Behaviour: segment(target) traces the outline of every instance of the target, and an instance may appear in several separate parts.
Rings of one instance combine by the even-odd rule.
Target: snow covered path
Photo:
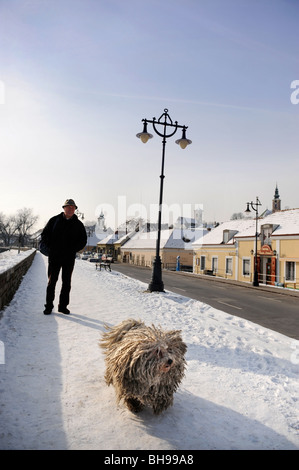
[[[0,337],[5,349],[5,363],[0,365],[0,449],[101,449],[105,450],[230,449],[299,449],[299,416],[298,405],[299,347],[296,341],[247,321],[216,310],[203,303],[169,292],[165,294],[146,294],[144,284],[115,272],[97,271],[92,263],[80,260],[76,262],[73,278],[71,297],[71,315],[58,314],[56,309],[50,317],[42,314],[45,295],[47,259],[38,252],[34,261],[10,305],[6,308],[0,321]],[[180,329],[188,346],[186,376],[175,398],[173,407],[157,417],[147,410],[136,416],[121,405],[116,406],[114,389],[104,384],[104,361],[98,342],[105,323],[115,324],[129,317],[140,318],[148,324],[155,323],[167,329]]]

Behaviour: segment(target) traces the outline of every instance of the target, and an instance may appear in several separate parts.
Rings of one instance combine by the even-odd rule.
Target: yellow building
[[[181,267],[189,268],[192,272],[193,264],[193,248],[192,244],[195,239],[202,236],[203,232],[202,228],[187,229],[183,228],[176,229],[161,230],[160,251],[161,262],[164,269],[176,269],[177,262],[179,257],[179,262]],[[157,231],[148,232],[141,231],[138,232],[120,248],[122,261],[132,264],[151,267],[156,255],[156,251]]]
[[[194,255],[194,273],[211,275],[233,279],[237,279],[239,270],[238,263],[238,246],[235,238],[239,232],[255,226],[255,220],[238,219],[240,220],[232,220],[221,224],[214,228],[200,239],[193,243]]]
[[[276,212],[265,218],[261,226],[261,247],[257,254],[260,258],[260,268],[261,282],[282,285],[286,287],[299,288],[299,209],[290,209]],[[266,255],[268,250],[270,256]]]
[[[224,277],[244,282],[252,282],[255,268],[255,245],[256,223],[255,219],[242,220],[224,223],[215,228],[198,243],[194,243],[194,272],[200,274],[211,274],[217,276]],[[277,211],[263,218],[258,219],[257,255],[256,262],[258,277],[261,284],[275,285],[287,287],[299,288],[299,209]]]
[[[100,241],[98,241],[97,246],[97,253],[107,254],[113,257],[113,259],[117,261],[121,261],[121,248],[130,238],[134,236],[136,232],[134,231],[127,233],[113,233],[104,238]]]

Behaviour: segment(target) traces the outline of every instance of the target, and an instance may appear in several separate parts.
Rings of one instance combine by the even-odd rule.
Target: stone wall
[[[4,272],[0,274],[0,311],[11,301],[21,282],[24,276],[28,270],[32,263],[35,255],[36,251],[33,251],[30,255],[23,259],[18,263]]]

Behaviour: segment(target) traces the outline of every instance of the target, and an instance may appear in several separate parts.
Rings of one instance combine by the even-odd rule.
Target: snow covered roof
[[[182,228],[177,228],[173,230],[165,245],[165,248],[172,248],[189,249],[193,249],[192,243],[203,237],[204,233],[207,233],[207,230],[200,227],[201,228],[190,229]]]
[[[161,237],[160,248],[191,249],[197,246],[205,245],[234,244],[234,238],[247,237],[255,237],[256,223],[254,219],[243,219],[231,220],[222,223],[218,226],[209,231],[201,227],[195,228],[178,228],[161,230]],[[290,210],[278,211],[258,220],[258,231],[260,232],[262,225],[269,224],[277,225],[272,236],[299,234],[299,209],[292,209]],[[130,239],[122,245],[129,249],[153,249],[156,247],[157,231],[145,231],[133,232],[127,234],[119,234],[113,233],[108,235],[101,240],[95,236],[95,243],[105,244],[122,243],[126,238]],[[227,242],[224,242],[224,231],[228,232]],[[90,240],[91,236],[88,240],[88,244],[91,245]]]
[[[261,226],[269,224],[270,225],[274,225],[274,229],[271,236],[294,235],[299,234],[299,209],[291,209],[287,210],[277,211],[272,213],[264,218],[258,220],[258,232],[260,232]],[[255,219],[253,219],[254,225],[243,230],[238,233],[235,237],[251,237],[255,236]]]
[[[191,229],[178,228],[174,229],[161,230],[161,235],[160,248],[192,249],[192,243],[203,235],[205,229],[201,228]],[[154,249],[156,246],[157,235],[157,231],[145,232],[141,231],[136,233],[130,240],[122,246],[126,249]]]
[[[110,234],[101,240],[96,243],[100,244],[113,244],[117,239],[118,241],[118,235],[115,233],[111,233],[113,234]]]
[[[214,228],[206,234],[204,235],[202,239],[199,239],[193,243],[193,246],[208,245],[214,245],[223,244],[224,238],[224,231],[228,231],[229,235],[227,244],[233,244],[234,237],[239,235],[239,233],[245,231],[249,229],[255,229],[255,220],[251,219],[237,219],[221,223],[220,225]]]
[[[122,246],[126,249],[151,249],[155,248],[156,244],[157,236],[157,231],[143,232],[145,231],[139,231],[129,240]],[[161,238],[160,247],[163,248],[169,238],[170,234],[171,234],[172,230],[161,230]]]
[[[278,211],[271,214],[264,219],[263,224],[268,224],[278,225],[278,227],[273,231],[272,236],[288,235],[292,235],[299,234],[299,209],[290,209],[288,210]]]
[[[86,245],[89,246],[96,246],[101,240],[107,236],[107,233],[101,233],[97,234],[93,233],[92,235],[87,237],[87,241]]]
[[[126,233],[121,236],[112,243],[117,244],[115,243],[119,244],[123,244],[126,240],[128,240],[134,236],[136,232],[135,230],[133,231],[132,231],[128,233]]]
[[[137,232],[134,231],[127,233],[115,233],[115,232],[106,236],[106,237],[99,241],[97,242],[102,245],[103,244],[109,245],[118,243],[117,244],[121,243],[121,244],[127,239],[131,238]]]

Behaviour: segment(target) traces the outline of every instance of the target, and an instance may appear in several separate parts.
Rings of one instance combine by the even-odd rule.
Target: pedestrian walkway
[[[145,284],[113,271],[98,271],[90,262],[76,261],[72,284],[70,315],[57,314],[57,300],[53,314],[46,316],[42,314],[45,297],[47,259],[38,252],[14,298],[0,320],[0,340],[6,356],[0,365],[0,449],[46,449],[157,450],[161,452],[169,450],[212,449],[299,449],[299,419],[297,406],[299,365],[297,343],[284,336],[255,324],[219,311],[203,303],[170,292],[163,294],[147,294]],[[138,415],[132,414],[121,404],[116,404],[114,387],[107,387],[104,381],[105,366],[102,351],[97,345],[105,324],[115,324],[130,317],[139,318],[149,324],[158,324],[167,329],[180,329],[188,347],[186,376],[175,396],[173,407],[157,417],[147,410]]]

